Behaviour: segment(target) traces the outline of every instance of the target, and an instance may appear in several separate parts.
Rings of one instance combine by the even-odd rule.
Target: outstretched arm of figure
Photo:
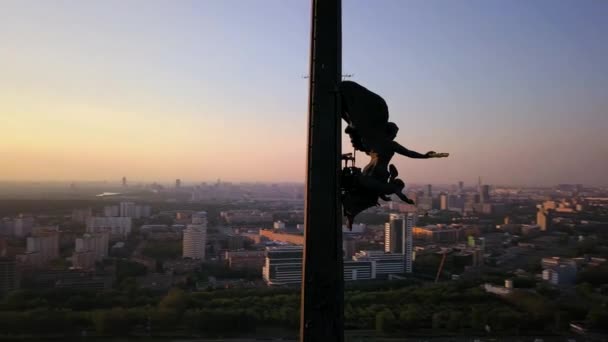
[[[440,158],[449,156],[449,153],[437,153],[433,151],[430,151],[425,154],[422,154],[408,149],[404,147],[394,140],[392,143],[394,152],[410,158],[422,159],[435,158]]]
[[[426,154],[422,154],[415,151],[409,150],[398,143],[399,142],[394,141],[392,143],[394,152],[410,158],[422,159],[431,158]]]

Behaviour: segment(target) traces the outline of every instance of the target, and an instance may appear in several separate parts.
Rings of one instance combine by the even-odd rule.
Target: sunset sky
[[[304,181],[308,83],[303,77],[309,68],[310,0],[239,0],[157,1],[147,0],[51,1],[3,0],[0,9],[0,180],[119,180],[123,175],[131,180],[166,181],[177,178],[187,182],[217,179],[236,181]],[[479,174],[489,184],[549,185],[568,182],[608,186],[608,0],[431,1],[343,0],[343,70],[355,80],[386,98],[392,120],[401,127],[397,140],[412,150],[450,152],[450,158],[439,160],[394,159],[406,182],[437,183],[473,182]],[[351,149],[345,139],[344,150]]]

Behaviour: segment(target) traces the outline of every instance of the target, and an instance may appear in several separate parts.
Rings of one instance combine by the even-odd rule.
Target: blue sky
[[[307,80],[300,77],[308,71],[310,20],[310,1],[142,1],[8,1],[1,3],[0,26],[0,152],[14,161],[0,172],[0,179],[119,179],[166,180],[177,178],[194,181],[211,179],[281,181],[304,180]],[[400,158],[395,160],[407,182],[453,183],[461,179],[471,183],[479,175],[492,184],[550,184],[568,182],[608,185],[608,138],[604,137],[608,124],[608,2],[599,0],[569,1],[387,1],[343,1],[343,70],[387,100],[392,119],[401,127],[398,139],[405,146],[423,152],[431,149],[453,153],[449,159],[424,161]]]

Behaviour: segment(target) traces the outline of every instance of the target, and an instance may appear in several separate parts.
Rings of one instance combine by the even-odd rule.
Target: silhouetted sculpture
[[[345,132],[349,135],[354,149],[364,152],[370,156],[370,161],[362,171],[354,166],[354,159],[347,154],[342,156],[345,161],[353,160],[353,166],[344,168],[343,172],[342,201],[348,227],[351,228],[355,216],[367,208],[378,205],[378,197],[386,201],[390,200],[389,195],[394,194],[406,203],[415,204],[402,191],[405,185],[403,181],[397,178],[399,172],[390,162],[395,153],[412,158],[422,159],[446,157],[450,154],[431,151],[424,154],[409,150],[395,141],[398,130],[397,124],[388,121],[388,108],[383,98],[360,85],[351,81],[343,81],[339,89],[342,100],[342,117],[348,124]]]

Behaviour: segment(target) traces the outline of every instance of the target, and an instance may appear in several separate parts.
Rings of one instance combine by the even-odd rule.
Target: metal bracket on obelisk
[[[341,155],[341,122],[339,94],[336,90],[341,78],[341,0],[312,0],[312,21],[309,90],[309,108],[305,216],[305,237],[301,307],[300,342],[343,342],[343,282],[341,212],[340,195]]]

